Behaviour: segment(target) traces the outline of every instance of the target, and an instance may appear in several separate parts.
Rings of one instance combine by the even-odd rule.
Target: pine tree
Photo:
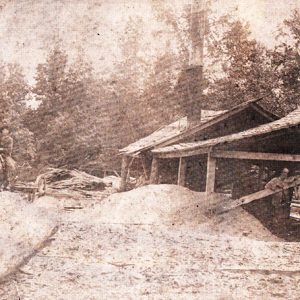
[[[10,128],[12,136],[14,140],[14,147],[13,156],[21,166],[26,161],[31,161],[35,155],[35,146],[33,134],[24,125],[23,118],[27,110],[26,102],[29,89],[29,87],[25,79],[22,68],[16,64],[6,64],[1,61],[0,84],[0,100],[1,104],[0,115],[0,127],[7,126]]]
[[[279,33],[278,39],[280,43],[274,50],[272,54],[272,62],[276,71],[275,75],[277,76],[277,86],[276,93],[278,100],[278,105],[285,114],[300,105],[299,97],[300,91],[300,56],[299,52],[300,40],[300,14],[299,10],[296,10],[291,13],[291,16],[284,21]]]
[[[218,36],[211,32],[211,37],[208,49],[209,57],[211,61],[207,69],[209,81],[208,85],[209,89],[208,101],[212,101],[211,105],[218,108],[228,108],[252,98],[267,94],[271,98],[273,97],[274,81],[272,62],[270,56],[270,51],[256,41],[251,35],[248,24],[244,24],[239,20],[233,20],[228,16],[220,19],[219,25],[223,27],[223,31]],[[215,32],[221,29],[217,26]]]

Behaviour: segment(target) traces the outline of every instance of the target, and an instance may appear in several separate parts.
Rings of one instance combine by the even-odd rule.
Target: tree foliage
[[[33,133],[27,129],[23,122],[23,118],[27,110],[26,102],[29,89],[29,87],[25,79],[22,68],[16,64],[8,64],[1,61],[0,82],[0,100],[1,104],[0,113],[0,127],[4,126],[8,126],[11,130],[14,141],[14,146],[13,157],[21,164],[25,161],[32,160],[35,155],[35,149]]]
[[[280,103],[284,111],[287,112],[297,107],[300,103],[299,99],[300,85],[300,52],[299,54],[300,46],[300,12],[296,9],[287,20],[286,19],[281,27],[278,38],[280,42],[278,46],[276,46],[272,54],[272,62],[276,68],[276,72],[278,87],[277,92]]]
[[[0,84],[3,102],[2,111],[10,111],[10,120],[20,120],[18,124],[22,124],[23,119],[28,129],[34,132],[37,146],[39,163],[74,168],[106,168],[111,169],[118,164],[117,150],[186,114],[184,107],[188,100],[185,85],[190,84],[183,79],[187,68],[189,46],[191,42],[190,11],[188,6],[179,18],[172,9],[153,0],[153,10],[158,20],[167,26],[170,34],[165,47],[154,62],[147,59],[144,54],[143,33],[144,21],[138,17],[130,18],[119,41],[119,46],[122,59],[116,64],[113,72],[101,79],[97,78],[91,64],[81,54],[76,61],[70,61],[66,52],[57,46],[50,52],[46,61],[38,66],[36,74],[36,83],[32,90],[40,104],[37,109],[27,112],[25,120],[22,116],[25,110],[23,101],[28,91],[22,72],[15,65],[6,66],[5,71],[0,72]],[[210,26],[207,36],[205,75],[204,81],[198,83],[205,91],[199,102],[203,109],[227,109],[246,100],[263,95],[267,95],[263,103],[274,112],[285,113],[299,105],[299,70],[300,20],[298,12],[294,12],[283,24],[278,45],[273,49],[268,49],[254,39],[247,24],[229,15],[216,19],[210,19]]]
[[[207,68],[207,72],[209,80],[208,99],[214,108],[228,108],[247,100],[264,95],[265,97],[262,103],[271,110],[281,115],[285,114],[295,108],[299,103],[298,97],[299,91],[299,49],[300,37],[299,33],[300,23],[300,16],[298,11],[294,11],[290,18],[284,21],[283,25],[281,26],[278,43],[273,49],[268,49],[256,41],[252,36],[248,24],[241,21],[230,16],[224,16],[218,20],[215,28],[212,28],[209,36],[208,51],[210,62]]]
[[[98,82],[94,79],[91,66],[81,58],[76,61],[72,64],[68,63],[68,58],[65,52],[58,48],[56,48],[49,53],[46,63],[39,65],[37,70],[36,83],[33,90],[40,103],[37,109],[32,111],[27,117],[27,125],[35,132],[39,153],[39,162],[57,166],[63,165],[77,167],[86,163],[95,153],[97,148],[97,155],[101,150],[101,134],[94,128],[98,123],[96,114],[101,106],[98,98],[99,94]]]
[[[247,100],[266,94],[270,96],[273,92],[274,85],[273,79],[273,68],[269,50],[257,42],[251,35],[248,24],[244,24],[239,20],[233,20],[228,16],[220,19],[216,27],[211,30],[211,34],[208,46],[208,51],[210,60],[207,73],[209,82],[208,87],[208,95],[212,102],[212,106],[220,108],[228,108]],[[223,28],[220,35],[220,25]]]

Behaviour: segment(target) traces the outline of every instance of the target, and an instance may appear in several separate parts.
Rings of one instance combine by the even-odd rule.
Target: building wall
[[[296,162],[274,161],[251,160],[219,159],[217,163],[218,168],[216,176],[217,185],[234,183],[240,185],[241,178],[250,171],[251,166],[256,165],[260,168],[260,170],[266,178],[266,182],[275,176],[278,176],[283,168],[288,168],[290,171],[290,175],[294,175],[295,171],[300,169],[300,163]],[[290,129],[286,129],[279,132],[269,134],[259,138],[248,139],[244,141],[240,141],[229,145],[224,145],[217,148],[217,149],[222,150],[243,151],[272,153],[291,154],[300,154],[300,132]],[[256,192],[255,188],[252,192]]]
[[[206,129],[199,134],[194,135],[192,138],[185,140],[185,142],[190,142],[204,140],[227,135],[245,130],[270,122],[269,120],[264,117],[251,107],[248,108],[248,109],[221,122]],[[237,177],[248,168],[251,163],[243,161],[235,162],[231,161],[229,164],[227,160],[218,160],[216,174],[216,190],[220,192],[230,189],[232,184],[232,180]],[[206,181],[207,157],[205,154],[200,156],[193,156],[188,159],[188,163],[186,181],[188,187],[193,190],[200,191],[205,191]]]
[[[210,139],[216,137],[223,136],[242,131],[270,122],[271,121],[264,117],[251,107],[250,107],[241,112],[223,121],[204,130],[200,133],[194,135],[194,136],[179,142],[191,142]],[[197,191],[204,191],[206,184],[206,171],[207,167],[206,163],[207,157],[206,155],[199,155],[187,158],[188,162],[187,163],[186,186],[191,189]],[[161,160],[160,175],[160,183],[165,183],[176,184],[177,182],[179,159],[165,159]],[[228,165],[227,162],[217,163],[217,178],[224,178],[224,180],[218,180],[217,187],[221,189],[225,186],[230,186],[230,177],[238,176],[241,163]],[[149,161],[149,156],[151,156],[151,152],[147,151],[145,154]],[[150,164],[148,164],[148,171],[150,172]]]
[[[255,110],[253,108],[249,107],[242,112],[237,114],[214,125],[210,127],[191,137],[183,142],[190,142],[210,139],[213,138],[223,136],[242,131],[270,122],[271,121],[264,117]]]

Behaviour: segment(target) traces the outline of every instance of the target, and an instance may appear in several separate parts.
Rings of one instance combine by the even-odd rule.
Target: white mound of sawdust
[[[217,216],[213,216],[208,224],[207,228],[207,232],[210,233],[215,234],[226,237],[231,237],[235,236],[240,237],[246,237],[251,239],[267,241],[279,241],[280,239],[271,233],[267,228],[263,226],[261,222],[252,215],[246,211],[241,207],[239,207],[225,214]]]
[[[194,192],[186,188],[175,185],[148,185],[123,193],[114,194],[105,199],[96,210],[93,218],[101,223],[147,224],[158,225],[183,225],[196,227],[201,230],[210,234],[225,235],[274,240],[275,238],[255,217],[248,213],[240,207],[225,214],[220,216],[215,216],[208,213],[209,208],[213,203],[217,203],[221,201],[226,201],[226,196],[222,195],[215,195],[207,201],[204,193]]]
[[[189,218],[187,212],[191,210],[191,208],[195,208],[194,213],[197,212],[196,208],[199,203],[199,199],[196,193],[189,191],[191,190],[174,185],[148,185],[123,193],[113,194],[102,202],[101,206],[96,213],[99,214],[98,219],[100,222],[115,223],[130,223],[153,224],[163,224],[182,223],[185,219],[185,214],[188,219]],[[199,222],[204,222],[207,218],[203,215],[199,215]]]
[[[26,257],[31,255],[35,248],[39,247],[42,243],[51,233],[57,224],[57,218],[55,212],[38,207],[33,203],[29,203],[18,194],[9,192],[0,192],[0,230],[1,234],[0,239],[0,279],[14,271],[15,267],[21,263]]]

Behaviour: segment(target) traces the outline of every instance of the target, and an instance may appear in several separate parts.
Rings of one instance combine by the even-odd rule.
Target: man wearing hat
[[[281,192],[272,195],[273,217],[273,222],[275,226],[279,229],[283,226],[287,226],[290,213],[291,193],[288,189]],[[274,178],[267,183],[265,187],[266,189],[275,190],[279,188],[284,188],[287,184],[292,182],[295,178],[288,179],[289,170],[286,168],[284,168],[279,176]]]

